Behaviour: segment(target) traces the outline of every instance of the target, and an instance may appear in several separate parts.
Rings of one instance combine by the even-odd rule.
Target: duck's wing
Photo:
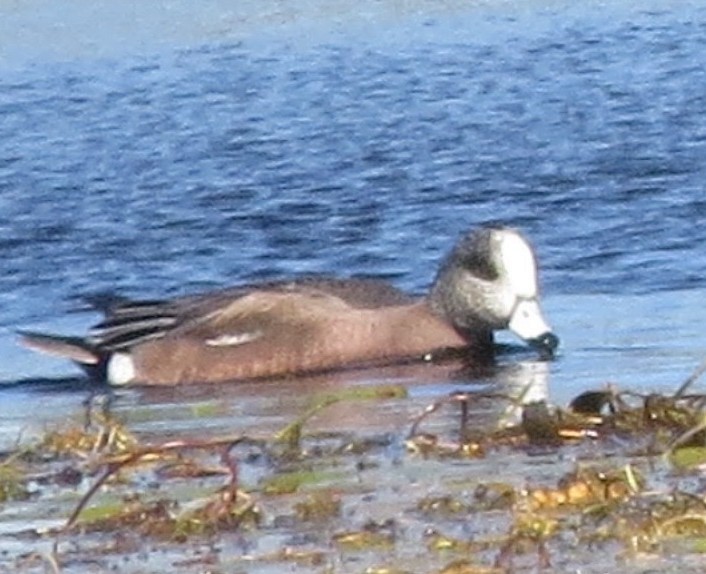
[[[123,302],[111,309],[105,320],[94,328],[87,337],[68,337],[39,333],[20,333],[22,343],[32,349],[75,361],[95,379],[106,379],[113,357],[119,356],[130,362],[132,371],[137,361],[141,367],[136,377],[143,382],[155,384],[194,380],[209,381],[267,376],[313,369],[341,364],[349,360],[346,349],[349,337],[343,336],[330,341],[327,335],[333,329],[344,329],[359,320],[361,312],[336,296],[308,289],[283,291],[258,289],[226,298],[220,293],[217,297],[157,302]],[[180,357],[178,361],[166,360],[170,357]]]
[[[344,301],[353,308],[364,309],[373,309],[390,306],[411,304],[418,299],[407,294],[388,283],[378,279],[364,278],[355,278],[341,279],[321,277],[308,277],[293,282],[273,284],[273,288],[284,291],[317,293],[334,296]]]
[[[382,353],[374,339],[377,312],[354,307],[335,295],[308,290],[284,291],[259,289],[232,300],[229,304],[208,314],[193,318],[172,329],[161,338],[148,341],[135,347],[131,354],[139,368],[139,379],[152,384],[171,384],[175,382],[253,379],[321,370],[376,359]],[[178,361],[165,361],[164,357],[178,357]]]
[[[159,338],[182,323],[184,319],[183,311],[171,301],[123,301],[105,310],[105,318],[90,330],[86,340],[96,348],[107,353],[132,347],[142,342],[152,339]]]
[[[410,302],[411,298],[393,287],[373,280],[356,279],[346,280],[319,278],[307,278],[298,281],[280,282],[232,288],[169,300],[134,301],[119,299],[103,306],[104,320],[92,328],[87,339],[92,346],[105,352],[124,350],[148,341],[161,338],[171,333],[180,334],[197,330],[222,330],[223,325],[289,322],[321,321],[336,310],[379,307]]]
[[[128,350],[141,344],[171,336],[186,336],[199,337],[210,345],[235,346],[253,340],[268,330],[268,340],[279,340],[287,334],[296,332],[291,328],[294,323],[301,333],[304,328],[320,327],[333,318],[355,309],[370,309],[410,303],[412,298],[388,284],[370,279],[338,279],[310,277],[299,280],[229,288],[218,291],[166,300],[131,300],[119,297],[103,297],[87,301],[104,314],[103,320],[93,327],[85,337],[69,337],[33,332],[20,332],[22,344],[32,349],[73,360],[84,365],[98,364],[113,352]]]

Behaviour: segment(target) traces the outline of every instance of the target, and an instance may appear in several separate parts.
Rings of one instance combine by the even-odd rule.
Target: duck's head
[[[536,259],[530,243],[517,231],[509,228],[481,228],[462,237],[442,264],[429,295],[429,303],[434,311],[456,326],[459,330],[471,333],[482,331],[508,329],[539,350],[545,355],[552,356],[560,341],[545,320],[540,307]]]

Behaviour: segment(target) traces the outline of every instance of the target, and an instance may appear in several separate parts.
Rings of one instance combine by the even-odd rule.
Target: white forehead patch
[[[500,241],[500,259],[504,268],[507,281],[516,295],[525,298],[534,298],[538,295],[536,262],[531,248],[521,236],[513,232],[503,232]]]

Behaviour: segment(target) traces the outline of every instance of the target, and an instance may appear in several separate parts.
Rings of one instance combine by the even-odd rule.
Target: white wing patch
[[[257,331],[228,334],[224,334],[214,338],[208,339],[204,342],[207,346],[216,347],[229,347],[243,345],[254,341],[262,337],[262,331]]]

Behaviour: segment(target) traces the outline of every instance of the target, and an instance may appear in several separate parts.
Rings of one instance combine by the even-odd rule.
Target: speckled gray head
[[[536,259],[530,243],[517,231],[509,228],[483,228],[464,236],[456,245],[444,262],[432,287],[429,298],[430,304],[435,311],[443,315],[461,330],[471,331],[509,329],[530,344],[551,355],[560,342],[545,320],[540,306]]]

